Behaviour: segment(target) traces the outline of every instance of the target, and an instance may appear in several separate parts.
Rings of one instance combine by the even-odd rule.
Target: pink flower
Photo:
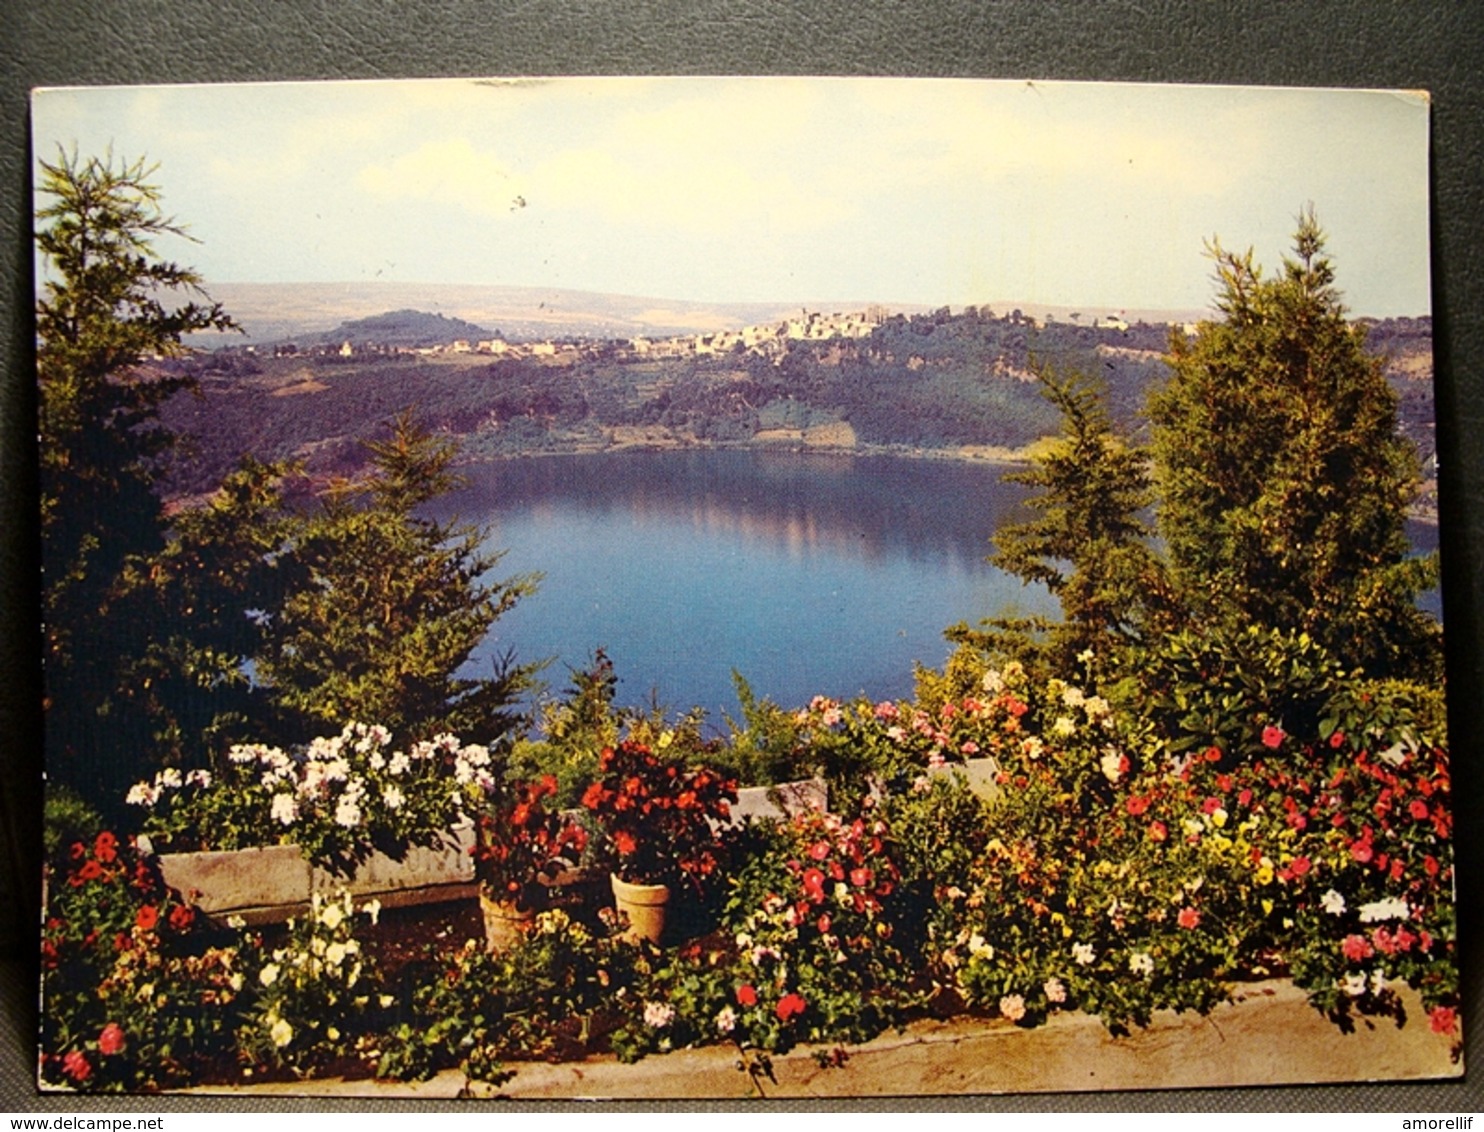
[[[1349,960],[1355,962],[1362,961],[1374,955],[1374,950],[1370,942],[1363,936],[1356,934],[1351,934],[1343,940],[1341,946],[1342,954]]]
[[[1188,906],[1181,909],[1177,917],[1177,922],[1180,927],[1187,930],[1196,928],[1200,922],[1201,916],[1197,909]]]
[[[1277,749],[1283,742],[1285,734],[1281,728],[1273,725],[1269,725],[1263,729],[1261,737],[1262,744],[1270,749]]]
[[[90,1063],[84,1054],[78,1050],[71,1050],[63,1059],[63,1068],[67,1075],[75,1081],[80,1083],[88,1079],[91,1074],[92,1068]]]
[[[1024,1018],[1026,1013],[1024,998],[1016,993],[1002,997],[999,1001],[999,1009],[1001,1014],[1011,1022],[1017,1022]]]
[[[1453,1007],[1439,1006],[1434,1008],[1429,1012],[1430,1027],[1433,1032],[1446,1035],[1451,1035],[1456,1031],[1457,1015],[1456,1011]]]
[[[124,1030],[116,1023],[109,1023],[101,1032],[98,1041],[99,1051],[105,1055],[114,1055],[121,1051],[126,1044]]]
[[[874,710],[875,717],[879,720],[886,721],[898,719],[899,712],[897,707],[892,701],[883,701],[875,705]]]

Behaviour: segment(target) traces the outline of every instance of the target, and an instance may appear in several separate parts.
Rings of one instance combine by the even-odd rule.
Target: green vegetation
[[[1419,478],[1416,451],[1397,430],[1397,398],[1364,344],[1365,334],[1346,322],[1321,232],[1311,214],[1304,215],[1295,236],[1294,257],[1270,280],[1250,260],[1214,246],[1222,321],[1202,323],[1194,339],[1171,339],[1171,379],[1151,403],[1160,533],[1169,548],[1170,575],[1178,600],[1191,619],[1228,625],[1257,624],[1312,634],[1344,662],[1377,674],[1440,676],[1442,658],[1435,624],[1416,608],[1416,595],[1436,585],[1436,562],[1411,560],[1403,522]]]

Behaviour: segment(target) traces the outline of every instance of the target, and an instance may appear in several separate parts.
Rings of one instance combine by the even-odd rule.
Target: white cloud
[[[456,137],[427,143],[382,164],[366,165],[355,176],[356,185],[374,195],[386,199],[456,206],[484,216],[498,216],[519,208],[522,194],[507,165],[492,152],[475,148],[466,138]]]

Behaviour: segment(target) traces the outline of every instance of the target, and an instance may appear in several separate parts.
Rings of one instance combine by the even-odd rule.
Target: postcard
[[[41,1089],[306,1095],[693,1098],[958,1095],[1447,1078],[1463,1073],[1439,581],[1428,206],[1428,97],[1422,92],[857,78],[495,78],[38,90],[33,115],[47,794]]]

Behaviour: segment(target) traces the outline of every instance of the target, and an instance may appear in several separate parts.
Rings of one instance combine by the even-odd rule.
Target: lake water
[[[1030,587],[986,564],[990,535],[1001,522],[1024,520],[1026,489],[1002,483],[1005,466],[896,458],[703,450],[684,452],[637,452],[503,461],[467,468],[468,486],[439,504],[440,518],[453,513],[489,529],[489,546],[506,552],[493,577],[540,571],[541,588],[499,621],[469,669],[487,673],[491,658],[513,648],[519,661],[554,658],[544,677],[558,692],[601,646],[615,664],[620,704],[643,708],[655,701],[673,715],[701,706],[715,725],[739,713],[730,673],[737,669],[759,695],[791,709],[815,696],[901,698],[911,694],[914,661],[940,667],[951,649],[941,635],[948,625],[1010,614],[1059,614],[1059,604],[1040,586]],[[1408,531],[1420,551],[1437,548],[1437,527],[1413,522]],[[1432,593],[1421,604],[1440,615],[1438,594]]]
[[[1041,587],[1028,587],[986,564],[990,533],[1010,515],[1022,520],[1024,489],[1001,482],[1005,467],[940,461],[740,451],[622,453],[503,461],[465,469],[469,484],[438,508],[489,528],[489,546],[506,552],[493,576],[541,572],[541,588],[500,620],[473,663],[485,672],[492,656],[513,648],[519,661],[556,658],[544,677],[556,690],[602,646],[616,666],[619,703],[640,708],[656,701],[673,715],[700,706],[715,723],[739,713],[730,673],[740,671],[758,695],[792,709],[814,696],[896,698],[911,694],[913,663],[940,666],[950,650],[941,633],[950,624],[1010,613],[1055,615],[1059,606]]]

